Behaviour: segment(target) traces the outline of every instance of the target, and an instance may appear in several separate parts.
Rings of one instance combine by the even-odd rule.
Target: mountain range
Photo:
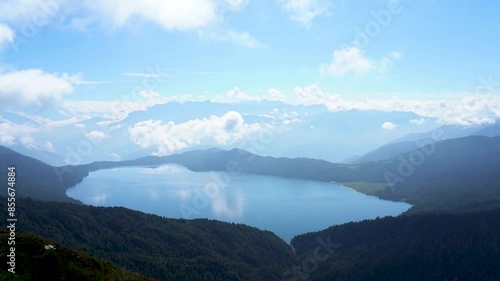
[[[164,156],[149,156],[123,161],[100,161],[82,165],[52,166],[4,147],[0,147],[0,168],[4,170],[13,165],[16,169],[17,201],[16,211],[22,224],[18,227],[23,239],[49,239],[77,255],[91,255],[92,263],[108,270],[102,273],[139,279],[143,277],[125,272],[137,272],[146,278],[161,280],[296,280],[311,278],[315,280],[385,280],[392,277],[401,280],[424,280],[464,279],[498,280],[500,273],[495,265],[499,262],[497,241],[500,229],[497,218],[500,207],[500,190],[498,186],[500,171],[500,136],[492,137],[477,135],[448,139],[434,133],[433,137],[412,142],[415,147],[411,151],[397,150],[390,147],[405,146],[408,142],[393,143],[376,150],[382,155],[369,161],[349,164],[337,163],[317,159],[262,156],[240,149],[225,150],[218,148],[195,150]],[[339,183],[363,193],[388,200],[408,202],[414,206],[402,215],[334,226],[325,230],[296,236],[289,245],[272,233],[243,225],[206,220],[175,220],[141,213],[123,208],[107,208],[86,206],[66,195],[66,190],[81,181],[91,172],[103,169],[132,166],[157,166],[169,163],[180,164],[193,171],[241,172],[245,173]],[[57,274],[72,276],[74,267],[81,268],[80,274],[87,274],[86,267],[70,256],[68,260],[71,269]],[[36,274],[38,267],[29,267],[25,275]],[[47,262],[60,262],[61,257],[56,256]],[[486,132],[495,132],[494,128],[486,128]],[[1,179],[7,183],[6,172]],[[318,248],[323,255],[317,255]]]

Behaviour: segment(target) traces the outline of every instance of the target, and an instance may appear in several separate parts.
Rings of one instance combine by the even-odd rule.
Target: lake
[[[245,174],[231,175],[224,172],[193,172],[182,166],[170,164],[152,168],[138,167],[130,167],[93,171],[82,182],[67,190],[67,195],[86,204],[96,206],[121,206],[144,212],[172,218],[206,218],[245,224],[273,232],[288,242],[296,235],[307,232],[321,230],[335,224],[387,216],[397,216],[412,206],[406,203],[386,201],[359,193],[349,188],[332,183]]]

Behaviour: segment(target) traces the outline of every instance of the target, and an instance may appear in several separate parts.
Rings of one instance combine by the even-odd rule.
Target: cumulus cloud
[[[46,73],[38,69],[30,69],[0,74],[0,104],[4,107],[34,106],[41,107],[56,104],[62,101],[64,96],[73,92],[73,86],[65,79],[52,74]]]
[[[256,39],[247,32],[240,32],[232,30],[215,30],[201,30],[197,33],[202,40],[216,42],[225,42],[244,47],[252,49],[262,47],[265,45],[263,43]]]
[[[15,32],[8,26],[0,23],[0,48],[6,44],[9,43],[13,43],[14,41],[15,36]]]
[[[313,84],[308,86],[302,87],[296,87],[294,90],[295,98],[293,103],[297,104],[310,105],[315,105],[322,104],[332,111],[338,111],[352,109],[352,105],[350,104],[348,100],[344,100],[339,94],[335,94],[327,93],[321,90],[317,85]]]
[[[290,19],[300,23],[306,27],[309,27],[312,20],[318,16],[330,14],[330,0],[277,0],[278,4],[290,15]]]
[[[329,74],[341,77],[351,72],[358,74],[369,72],[375,70],[382,70],[388,67],[396,60],[401,58],[402,54],[399,52],[392,52],[387,54],[379,61],[377,61],[367,58],[362,50],[356,47],[346,47],[346,48],[335,50],[333,54],[333,60],[331,64],[321,66],[320,70],[322,74]]]
[[[103,1],[86,1],[87,8],[98,15],[101,20],[105,21],[115,27],[121,27],[131,20],[137,18],[153,22],[168,30],[176,29],[181,30],[189,30],[199,28],[207,25],[217,20],[217,7],[214,1],[198,0],[169,1],[157,0],[132,1],[116,0],[105,0]]]
[[[190,146],[199,144],[203,142],[214,144],[230,144],[260,129],[259,124],[246,124],[240,113],[231,111],[220,117],[214,115],[209,118],[191,120],[183,123],[177,124],[171,121],[165,124],[160,121],[156,121],[150,120],[137,123],[128,129],[130,140],[135,144],[143,148],[149,148],[151,147],[159,149],[153,155],[167,155]]]
[[[227,97],[234,101],[258,101],[261,100],[257,97],[250,96],[241,91],[242,90],[238,87],[236,87],[226,93]]]
[[[373,67],[372,62],[365,57],[362,50],[358,48],[354,47],[350,47],[338,50],[335,50],[333,54],[333,61],[330,65],[326,66],[322,66],[321,72],[331,74],[338,76],[342,76],[349,72],[361,73],[370,71]]]
[[[381,126],[382,129],[387,130],[394,130],[398,125],[395,124],[391,122],[384,122]]]
[[[286,96],[280,91],[276,89],[272,88],[268,90],[268,94],[264,96],[264,99],[272,101],[277,101],[286,102],[287,100]]]
[[[418,119],[414,119],[410,120],[410,123],[414,125],[423,125],[427,123],[428,121],[428,119],[422,118]]]
[[[223,22],[225,13],[240,11],[248,4],[248,0],[188,0],[176,1],[154,0],[132,1],[124,0],[80,1],[54,0],[20,0],[16,1],[0,1],[0,21],[5,21],[25,30],[28,25],[36,30],[46,25],[53,17],[58,16],[58,22],[63,24],[65,28],[73,28],[83,32],[92,25],[99,24],[104,27],[114,29],[121,28],[143,22],[149,22],[155,24],[168,31],[175,30],[188,31],[209,29],[199,35],[206,40],[221,42],[228,42],[251,48],[263,46],[263,44],[254,38],[247,32],[240,32],[231,30],[213,29]],[[4,38],[10,41],[10,35],[6,34]]]
[[[267,91],[267,93],[258,95],[250,95],[242,91],[239,87],[235,87],[227,92],[225,95],[218,95],[208,99],[213,102],[228,103],[235,103],[253,101],[251,102],[272,101],[276,101],[287,102],[287,97],[280,91],[276,89],[272,88]]]
[[[92,140],[99,141],[101,141],[109,137],[108,135],[101,131],[92,131],[90,132],[85,134],[86,137]]]
[[[11,145],[17,143],[21,143],[21,139],[25,137],[24,142],[29,140],[31,134],[35,133],[38,129],[31,126],[20,124],[15,123],[0,116],[0,144],[5,145]]]

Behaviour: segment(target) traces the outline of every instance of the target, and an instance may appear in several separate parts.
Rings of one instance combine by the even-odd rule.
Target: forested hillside
[[[291,267],[295,260],[291,247],[271,232],[244,225],[201,219],[196,220],[168,219],[123,208],[113,208],[95,207],[66,203],[36,201],[29,199],[23,199],[18,204],[16,212],[18,220],[18,231],[36,235],[86,253],[98,258],[110,261],[123,268],[159,280],[279,280],[283,268]],[[6,217],[6,209],[1,209],[2,217]]]
[[[15,242],[15,253],[16,259],[15,264],[14,273],[7,271],[5,267],[0,272],[0,280],[25,281],[69,280],[76,281],[86,281],[90,280],[109,281],[142,281],[153,280],[136,274],[128,272],[108,262],[104,262],[91,257],[85,254],[72,250],[52,241],[40,238],[36,236],[17,232]],[[10,246],[6,243],[1,243],[0,247],[3,264],[5,265],[10,259],[6,257],[10,250]],[[9,234],[7,231],[2,229],[0,232],[1,241],[7,241]],[[45,246],[52,246],[53,248],[45,249]]]
[[[405,215],[334,226],[319,232],[309,233],[295,237],[292,242],[300,260],[305,262],[300,273],[304,274],[315,264],[318,268],[309,271],[311,280],[318,281],[340,280],[345,281],[372,281],[402,280],[409,281],[434,280],[439,281],[450,280],[472,280],[491,281],[500,280],[500,209],[492,211],[462,214],[433,214]],[[325,252],[321,252],[320,260],[315,259],[315,250],[321,245],[317,239],[328,240],[341,246],[332,250],[328,257],[324,259]],[[298,274],[290,275],[290,281],[293,276],[299,278]],[[311,258],[316,261],[311,263]]]

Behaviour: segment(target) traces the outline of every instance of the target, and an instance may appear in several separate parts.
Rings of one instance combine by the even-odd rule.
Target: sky
[[[500,117],[498,102],[500,83],[500,35],[500,2],[493,0],[478,1],[468,0],[331,0],[186,0],[180,1],[70,0],[2,0],[0,4],[0,102],[2,109],[24,111],[50,118],[61,118],[50,113],[62,109],[83,114],[92,110],[110,110],[105,102],[132,101],[138,109],[172,100],[185,101],[211,100],[221,102],[276,100],[298,104],[325,104],[332,110],[351,108],[391,110],[410,110],[422,115],[440,118],[444,123],[470,124],[491,122]]]

